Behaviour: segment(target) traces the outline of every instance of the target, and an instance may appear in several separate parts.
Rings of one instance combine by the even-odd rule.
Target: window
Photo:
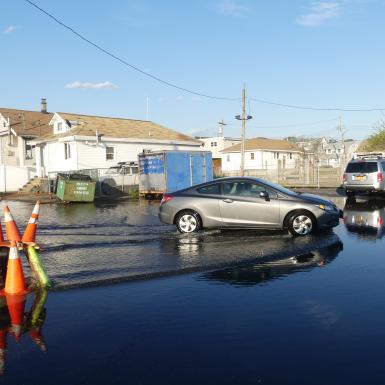
[[[71,157],[71,147],[69,143],[64,143],[64,158],[66,159],[70,159]]]
[[[60,123],[57,123],[57,129],[58,133],[60,130],[61,132],[63,127],[62,126],[62,122],[58,122]]]
[[[278,199],[278,194],[275,190],[264,185],[250,182],[227,182],[222,184],[223,188],[223,195],[245,196],[252,197],[259,197],[260,193],[266,191],[271,199]]]
[[[138,167],[131,167],[131,173],[135,175],[138,174]]]
[[[250,159],[253,160],[254,160],[254,153],[250,153]]]
[[[114,160],[115,156],[114,157],[115,148],[110,146],[107,146],[106,149],[106,160]]]
[[[289,154],[289,159],[292,159],[292,155],[294,154],[290,153]]]
[[[211,142],[211,147],[216,147],[217,146],[217,142]]]
[[[230,162],[230,155],[227,155],[226,158],[227,162]]]
[[[362,161],[364,162],[359,162],[349,163],[346,170],[347,173],[366,173],[377,172],[378,170],[377,162],[366,162]]]
[[[25,160],[28,160],[33,159],[33,150],[34,146],[30,145],[29,143],[25,143]]]
[[[279,159],[279,152],[275,152],[274,155],[274,159]]]
[[[214,184],[202,187],[197,189],[198,192],[202,194],[207,194],[220,195],[220,184],[216,183],[218,184]]]

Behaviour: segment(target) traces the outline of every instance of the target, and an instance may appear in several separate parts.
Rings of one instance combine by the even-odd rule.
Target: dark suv
[[[385,192],[385,159],[380,156],[361,156],[356,159],[351,160],[347,166],[343,178],[343,186],[348,196],[354,196],[356,192]]]

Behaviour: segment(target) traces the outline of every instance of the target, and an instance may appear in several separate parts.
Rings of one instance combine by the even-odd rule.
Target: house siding
[[[254,169],[275,169],[279,167],[284,167],[289,169],[297,167],[300,157],[300,153],[285,151],[277,151],[249,150],[245,152],[245,169],[253,170]],[[225,153],[222,154],[222,171],[224,172],[240,170],[241,160],[241,152]],[[254,159],[251,159],[252,152],[254,155]],[[277,160],[275,153],[279,154]],[[291,158],[290,160],[290,154],[292,154]]]
[[[71,142],[71,159],[64,159],[64,142],[51,142],[47,143],[44,149],[44,158],[49,160],[44,164],[46,173],[50,172],[100,168],[108,168],[120,162],[133,161],[137,162],[138,154],[146,150],[156,151],[167,150],[200,150],[199,142],[195,145],[152,143],[131,143],[115,141],[109,141],[105,140],[97,145],[95,142],[79,141]],[[106,160],[106,147],[114,147],[114,160]]]

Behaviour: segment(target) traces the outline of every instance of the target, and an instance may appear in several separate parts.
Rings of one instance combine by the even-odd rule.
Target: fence
[[[1,165],[0,168],[0,192],[16,192],[26,184],[32,178],[36,175],[36,167],[19,166],[15,166]]]
[[[308,163],[298,164],[296,168],[269,167],[262,169],[246,169],[244,173],[245,176],[252,176],[268,180],[272,182],[278,183],[287,187],[338,187],[342,184],[343,169],[339,167],[335,168],[329,167],[320,167],[320,166]],[[221,174],[224,176],[240,176],[239,171],[228,171]]]
[[[88,169],[65,171],[48,172],[49,186],[49,192],[54,192],[57,174],[77,174],[86,175],[97,182],[95,192],[96,196],[106,196],[127,194],[138,189],[139,177],[137,170],[137,165],[132,167],[128,167],[116,172],[110,168]]]

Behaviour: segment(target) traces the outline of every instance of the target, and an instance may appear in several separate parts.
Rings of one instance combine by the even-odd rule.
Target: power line
[[[321,111],[326,111],[349,112],[382,112],[385,108],[360,108],[354,109],[338,108],[324,107],[326,108],[318,107],[310,107],[295,105],[280,103],[254,98],[250,98],[250,100],[260,103],[265,104],[283,107],[287,108],[304,110]]]
[[[314,122],[296,124],[280,125],[266,126],[262,125],[260,126],[250,126],[250,128],[255,128],[259,129],[264,128],[281,128],[300,127],[314,125],[331,122],[335,121],[339,118],[332,118],[334,119],[323,120]]]
[[[161,83],[174,88],[194,95],[212,99],[234,101],[240,100],[240,98],[235,98],[215,96],[206,94],[191,90],[162,79],[147,72],[129,63],[125,60],[121,58],[104,48],[90,40],[80,33],[60,20],[56,17],[33,2],[29,0],[24,0],[28,3],[53,20],[58,24],[65,28],[82,40],[86,42],[107,55],[136,71]]]
[[[191,90],[160,78],[145,71],[130,63],[109,51],[98,44],[90,40],[80,33],[60,20],[55,16],[39,6],[30,0],[25,0],[28,4],[32,6],[61,26],[66,29],[79,38],[105,54],[118,61],[124,65],[160,83],[187,93],[211,99],[233,101],[241,101],[239,97],[234,98],[228,97],[215,96]],[[248,98],[251,100],[260,103],[281,107],[304,110],[321,111],[355,112],[373,112],[378,111],[382,113],[385,109],[385,108],[359,108],[355,109],[337,108],[330,108],[310,107],[295,105],[280,103],[254,98]]]

